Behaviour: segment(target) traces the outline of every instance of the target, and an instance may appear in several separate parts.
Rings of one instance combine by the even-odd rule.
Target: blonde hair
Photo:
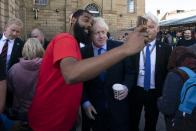
[[[44,50],[40,42],[37,38],[29,38],[26,42],[24,46],[22,51],[22,55],[25,60],[31,60],[38,57],[41,58],[43,57],[44,51]]]
[[[20,19],[16,18],[10,18],[7,23],[7,26],[9,26],[13,24],[15,24],[21,27],[23,27],[23,23]]]
[[[103,18],[101,17],[94,17],[93,26],[93,28],[97,26],[105,28],[107,32],[109,29],[109,28],[107,24]]]

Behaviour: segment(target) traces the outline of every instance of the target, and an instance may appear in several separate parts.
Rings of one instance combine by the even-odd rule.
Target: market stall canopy
[[[192,16],[180,19],[174,19],[161,21],[159,22],[159,26],[166,26],[179,25],[183,24],[196,23],[196,15]]]
[[[164,20],[159,22],[159,26],[163,27],[170,26],[180,25],[187,24],[196,23],[196,15],[195,15],[193,16],[192,16],[184,18],[178,19],[179,18],[168,20]],[[123,31],[129,30],[133,30],[137,27],[133,26],[131,27],[120,29]]]

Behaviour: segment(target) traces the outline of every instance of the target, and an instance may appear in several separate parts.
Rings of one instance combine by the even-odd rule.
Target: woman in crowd
[[[169,60],[168,67],[169,72],[166,78],[163,90],[162,98],[158,101],[158,106],[159,110],[165,115],[166,126],[168,130],[172,125],[172,120],[175,116],[175,114],[178,109],[178,108],[180,101],[180,96],[181,92],[184,82],[188,79],[188,75],[183,71],[178,69],[177,68],[182,66],[187,67],[195,72],[196,72],[196,55],[189,48],[185,47],[179,47],[175,48],[171,55]]]
[[[38,39],[34,38],[29,38],[31,39],[28,39],[24,46],[22,53],[22,57],[20,60],[20,62],[12,66],[8,73],[8,82],[11,87],[12,89],[13,87],[14,95],[13,102],[13,106],[12,108],[16,115],[14,119],[19,120],[27,120],[27,115],[28,109],[30,106],[35,93],[36,83],[37,85],[38,72],[42,59],[44,52],[44,50],[41,44]]]

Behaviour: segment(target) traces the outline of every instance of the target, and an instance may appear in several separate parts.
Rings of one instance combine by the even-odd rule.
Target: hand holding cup
[[[113,88],[114,94],[114,98],[118,100],[122,100],[128,95],[128,91],[127,87],[121,84],[114,84],[112,88]]]

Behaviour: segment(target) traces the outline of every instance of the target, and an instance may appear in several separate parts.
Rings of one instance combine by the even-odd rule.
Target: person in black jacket
[[[129,131],[130,129],[129,113],[128,94],[131,89],[133,85],[133,81],[135,81],[135,71],[132,67],[131,61],[129,57],[128,57],[109,68],[102,73],[98,76],[84,83],[83,93],[82,100],[82,106],[85,112],[83,117],[90,120],[90,125],[94,131]],[[87,45],[81,49],[83,59],[96,56],[100,54],[100,53],[104,53],[113,48],[120,46],[122,43],[117,41],[107,40],[107,35],[108,27],[103,18],[99,17],[94,19],[94,21],[92,29],[93,30],[92,35],[92,44]],[[120,93],[119,99],[114,99],[114,92],[112,87],[115,83],[119,83],[123,85],[123,89]],[[85,121],[82,122],[85,127],[88,123]],[[88,131],[84,126],[83,130]],[[102,77],[104,74],[104,78]]]
[[[0,54],[1,54],[3,58],[3,64],[5,65],[0,67],[0,68],[4,68],[5,72],[6,75],[8,71],[15,63],[19,62],[19,58],[22,57],[22,49],[24,45],[24,43],[19,37],[19,36],[21,32],[23,27],[23,23],[20,19],[16,18],[10,18],[5,26],[3,34],[0,35]],[[7,90],[8,88],[6,102],[6,107],[11,107],[13,98],[12,97],[12,92],[8,87]]]
[[[191,30],[185,30],[184,33],[184,38],[179,40],[177,44],[177,46],[186,46],[187,47],[192,45],[196,43],[196,40],[192,38],[191,34]]]
[[[171,49],[168,45],[158,41],[156,39],[157,34],[159,30],[158,24],[158,20],[156,16],[149,12],[145,16],[146,19],[148,19],[147,24],[147,32],[149,37],[149,41],[141,52],[136,54],[133,58],[135,62],[134,62],[136,69],[137,74],[137,78],[135,82],[135,85],[133,89],[130,93],[130,100],[131,116],[130,114],[131,120],[131,126],[133,131],[138,131],[139,129],[139,123],[142,110],[143,106],[144,107],[145,115],[145,126],[144,131],[156,131],[156,126],[159,112],[157,106],[157,100],[161,95],[163,85],[167,72],[167,68],[168,60],[171,50]],[[151,63],[147,67],[147,63]],[[150,62],[146,62],[148,60],[150,60]],[[146,52],[148,52],[148,56],[147,54]]]
[[[10,69],[12,65],[20,61],[19,60],[19,59],[22,55],[22,49],[24,45],[24,42],[19,38],[20,32],[21,32],[23,27],[23,23],[20,19],[16,18],[10,18],[5,26],[5,28],[4,33],[0,35],[0,53],[2,56],[5,62],[4,61],[5,66],[5,70],[6,72]],[[8,41],[7,49],[8,49],[6,54],[6,50],[3,50],[6,43],[6,41]]]

